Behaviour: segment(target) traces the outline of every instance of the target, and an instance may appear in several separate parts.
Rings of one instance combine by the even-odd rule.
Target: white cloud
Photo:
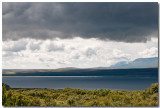
[[[15,41],[5,42],[3,46],[3,51],[7,51],[16,52],[23,50],[25,50],[26,49],[27,41],[23,40],[18,40],[20,41]]]
[[[137,53],[143,58],[156,57],[158,56],[158,48],[154,47],[151,48],[147,49],[146,49],[141,52]]]
[[[32,50],[39,50],[40,48],[40,44],[42,43],[35,41],[29,43],[29,48]]]
[[[113,49],[113,53],[112,53],[115,58],[130,58],[131,55],[129,54],[127,54],[118,49]]]
[[[146,42],[148,43],[128,43],[120,42],[108,41],[104,41],[98,40],[94,38],[90,39],[84,39],[77,37],[78,38],[70,39],[60,39],[58,38],[54,40],[43,40],[27,39],[23,39],[16,41],[5,41],[3,44],[3,68],[32,69],[32,68],[37,69],[46,69],[50,68],[50,69],[66,67],[75,67],[86,68],[103,66],[106,67],[114,64],[121,61],[128,61],[143,57],[157,57],[158,49],[158,43],[157,39],[151,39],[153,40]]]

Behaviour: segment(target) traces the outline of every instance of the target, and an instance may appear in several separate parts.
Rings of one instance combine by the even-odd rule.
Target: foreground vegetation
[[[94,90],[74,89],[70,88],[66,88],[62,90],[58,89],[12,89],[8,86],[4,84],[3,83],[2,98],[2,102],[3,106],[158,106],[158,83],[156,83],[151,85],[151,87],[145,90],[141,91],[132,91],[114,90],[104,89]]]

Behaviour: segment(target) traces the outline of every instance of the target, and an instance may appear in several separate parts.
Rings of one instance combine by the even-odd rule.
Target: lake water
[[[66,87],[85,89],[86,89],[90,90],[104,88],[102,89],[120,90],[143,90],[150,87],[151,84],[154,83],[158,82],[158,77],[137,77],[119,76],[3,76],[2,81],[6,84],[13,88],[43,88],[58,89],[62,89]]]

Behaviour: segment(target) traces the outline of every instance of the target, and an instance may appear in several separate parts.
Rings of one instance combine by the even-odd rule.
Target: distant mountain
[[[154,67],[158,67],[158,57],[155,57],[151,58],[140,58],[133,60],[135,61],[127,62],[123,61],[109,67],[110,68],[147,68]]]
[[[119,62],[109,67],[122,67],[126,65],[128,63],[126,61],[123,61]]]
[[[109,69],[106,67],[93,67],[91,68],[85,68],[88,69]]]
[[[63,68],[57,68],[60,69],[80,69],[76,67],[65,67]]]

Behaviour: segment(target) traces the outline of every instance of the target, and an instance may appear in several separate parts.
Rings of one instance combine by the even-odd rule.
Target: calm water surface
[[[66,87],[85,89],[86,89],[90,90],[104,88],[102,89],[120,90],[143,90],[150,87],[151,84],[154,83],[158,82],[158,77],[136,77],[118,76],[33,76],[35,77],[27,76],[3,76],[2,80],[3,82],[3,83],[7,84],[11,87],[14,88],[43,88],[58,89],[62,89]]]

